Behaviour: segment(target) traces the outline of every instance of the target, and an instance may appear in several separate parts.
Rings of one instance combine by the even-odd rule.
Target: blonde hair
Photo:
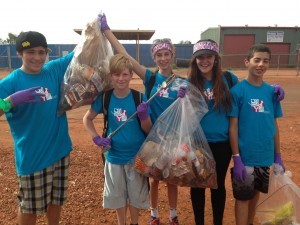
[[[133,66],[129,59],[125,56],[122,54],[117,54],[113,56],[112,56],[109,62],[109,67],[111,75],[112,74],[119,74],[125,69],[129,69],[129,71],[132,75],[133,71]]]

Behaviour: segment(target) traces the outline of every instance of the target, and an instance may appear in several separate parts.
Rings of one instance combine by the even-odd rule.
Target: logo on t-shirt
[[[159,97],[168,98],[169,96],[169,88],[164,88],[159,92],[158,96],[159,94]],[[158,91],[161,87],[161,84],[157,89]]]
[[[207,100],[213,100],[214,99],[213,88],[208,88],[204,90],[204,94]]]
[[[50,100],[54,98],[51,94],[50,90],[48,88],[44,88],[42,87],[38,90],[36,90],[36,93],[41,93],[45,95],[46,96],[41,97],[43,100],[44,101]]]
[[[127,115],[126,110],[124,110],[121,108],[114,108],[114,110],[113,114],[118,122],[126,121],[127,119]]]
[[[264,102],[262,100],[256,99],[252,99],[250,100],[251,102],[249,104],[252,108],[254,112],[264,112]]]

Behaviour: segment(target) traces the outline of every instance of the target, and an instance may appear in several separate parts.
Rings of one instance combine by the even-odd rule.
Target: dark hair
[[[218,54],[216,55],[215,56],[215,62],[213,68],[213,74],[212,81],[214,85],[214,90],[213,88],[214,96],[214,107],[220,112],[224,108],[226,112],[230,112],[232,108],[231,105],[231,96],[229,91],[223,79],[223,72],[221,66],[221,58],[219,54]],[[205,79],[202,75],[202,74],[197,65],[196,61],[196,57],[193,57],[190,63],[190,66],[188,72],[188,77],[190,82],[198,88],[203,95],[204,95],[204,83]]]
[[[271,50],[266,45],[262,44],[257,44],[253,45],[248,51],[247,58],[247,60],[250,60],[254,55],[254,53],[259,52],[267,52],[269,55],[271,60]]]

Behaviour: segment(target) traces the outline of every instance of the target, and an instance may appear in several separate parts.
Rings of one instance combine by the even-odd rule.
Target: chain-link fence
[[[21,67],[22,63],[21,59],[17,54],[16,50],[15,45],[11,44],[8,44],[4,45],[0,45],[0,69],[5,69],[12,70]],[[47,61],[56,59],[71,52],[75,48],[75,44],[65,44],[63,45],[51,45],[47,46],[51,49],[51,53],[48,56]]]
[[[270,67],[278,71],[288,69],[292,71],[295,71],[295,75],[300,76],[300,49],[294,54],[277,54],[279,53],[272,54],[271,63]],[[11,70],[20,67],[22,63],[21,58],[17,56],[16,51],[14,45],[0,45],[0,69],[7,68],[5,69]],[[244,61],[246,54],[221,54],[222,60],[222,67],[225,69],[241,69],[245,68]],[[177,49],[175,62],[177,67],[189,67],[190,58],[192,54],[191,45],[179,45],[175,47]],[[75,45],[49,45],[52,51],[49,55],[48,60],[56,59],[66,54],[74,49]],[[149,58],[150,54],[149,52],[145,53],[143,47],[140,56],[140,62],[148,62],[150,59],[142,59],[144,56]],[[144,66],[156,66],[151,58],[150,60],[153,64]]]
[[[276,71],[285,70],[295,71],[294,75],[300,75],[300,54],[272,54],[271,60],[270,67],[272,71]],[[246,55],[247,54],[225,54],[221,56],[222,65],[223,69],[241,69],[245,68],[244,59],[245,61]],[[179,67],[188,67],[190,62],[190,59],[177,58],[176,61],[176,66]]]

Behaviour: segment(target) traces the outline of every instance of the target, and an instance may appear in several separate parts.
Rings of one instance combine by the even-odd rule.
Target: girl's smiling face
[[[215,59],[215,55],[211,54],[204,54],[196,57],[196,63],[199,69],[204,77],[212,75],[213,71],[213,68]]]

